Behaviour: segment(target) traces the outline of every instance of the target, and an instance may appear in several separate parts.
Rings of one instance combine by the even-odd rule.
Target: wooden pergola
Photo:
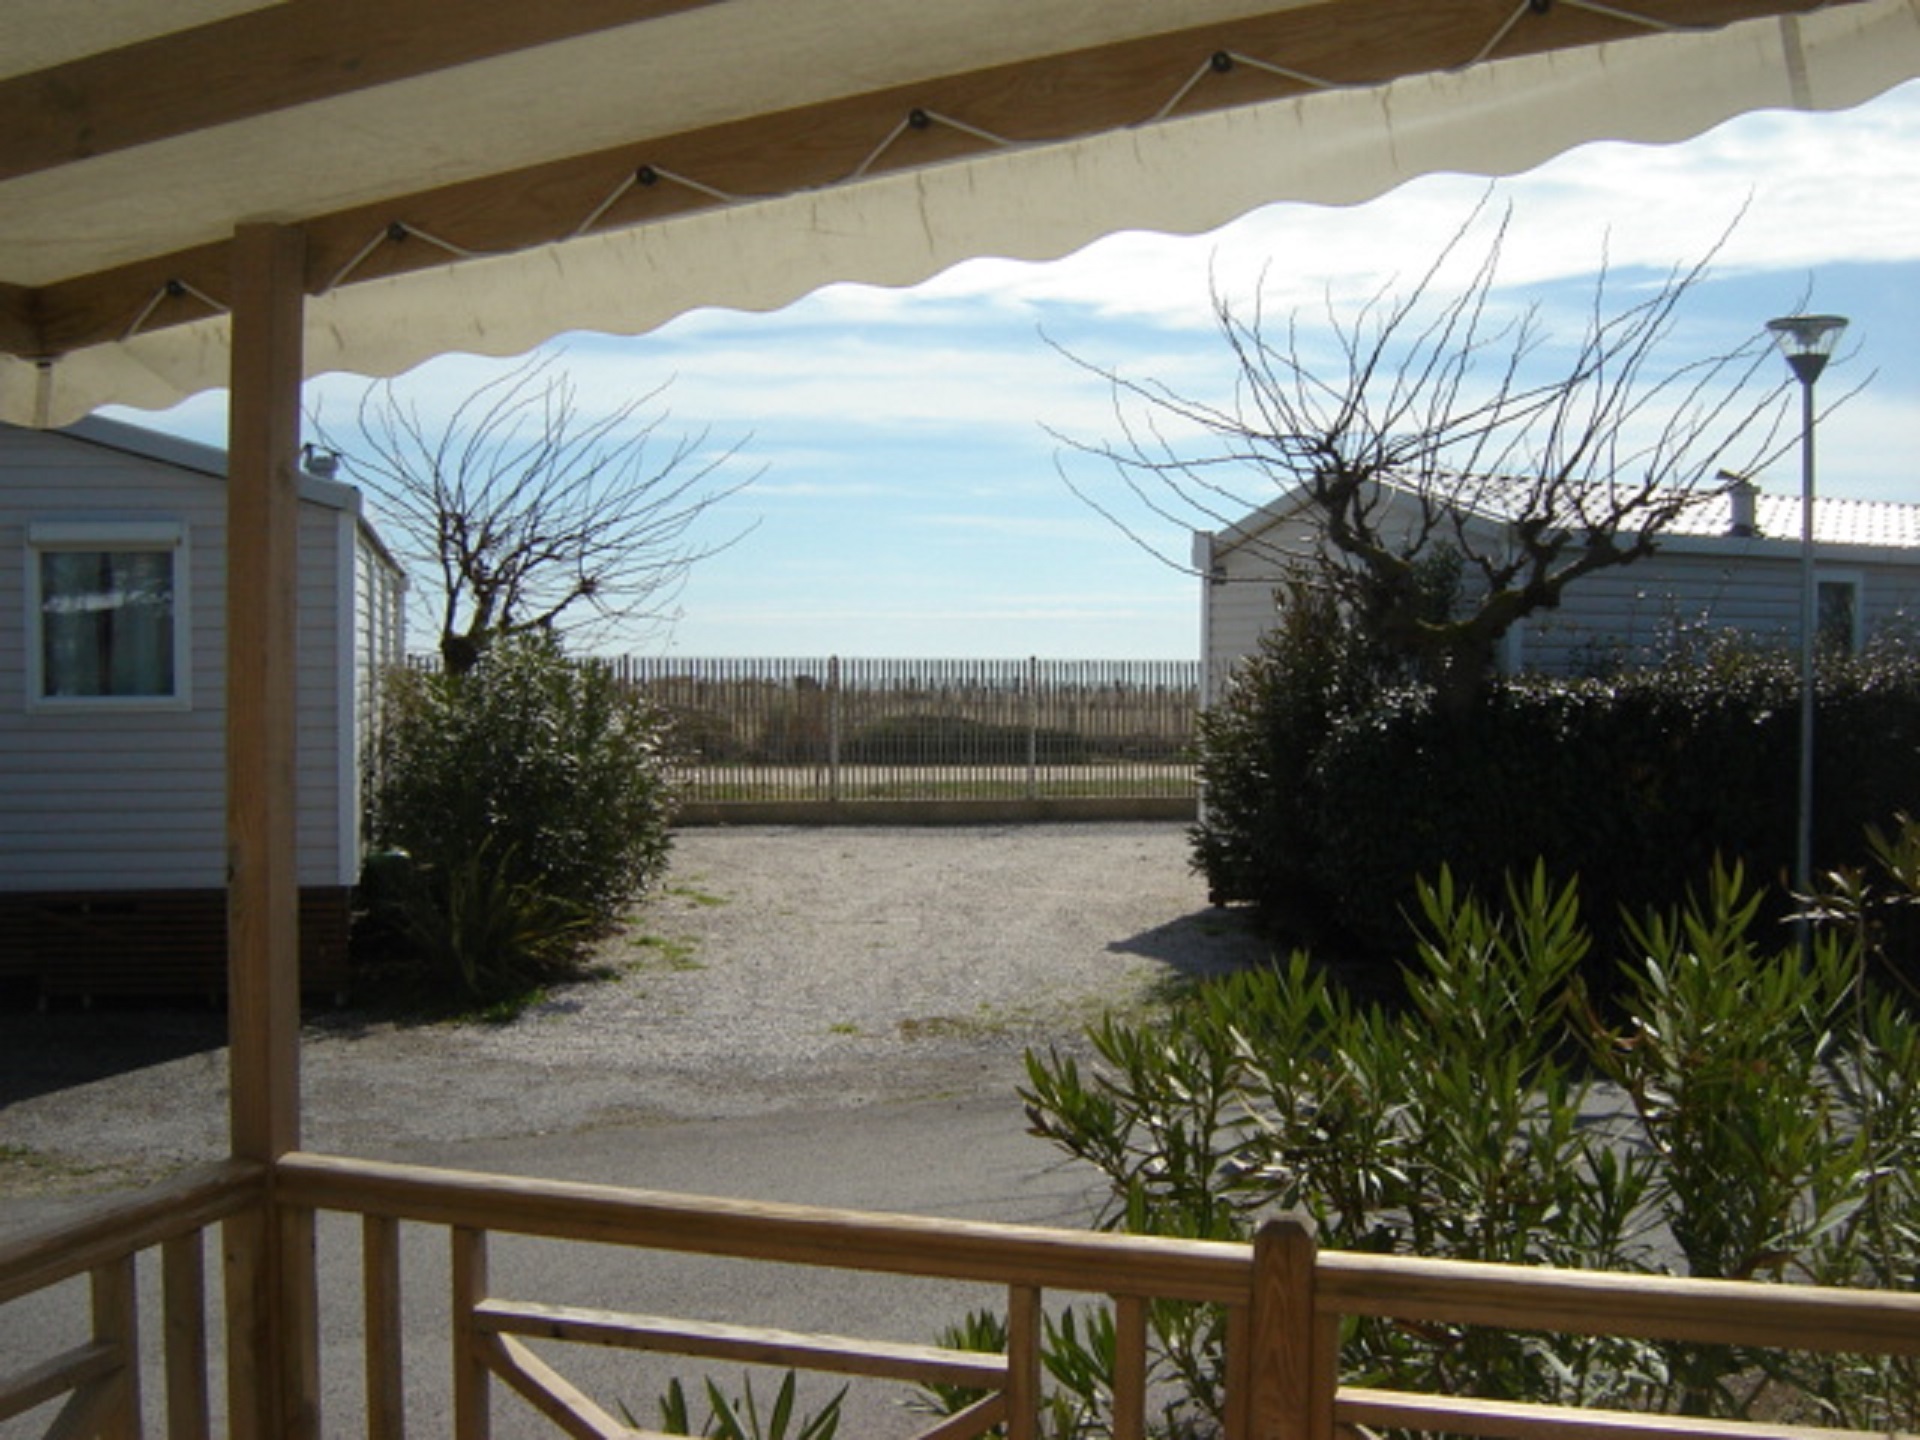
[[[968,0],[940,7],[921,0],[258,0],[11,0],[0,27],[0,420],[59,425],[104,402],[158,405],[219,384],[231,390],[227,696],[232,1157],[269,1172],[301,1147],[293,739],[293,555],[302,378],[325,368],[387,375],[447,348],[509,354],[582,324],[633,333],[697,305],[774,306],[835,278],[907,284],[971,254],[1055,255],[1122,226],[1201,230],[1271,199],[1358,200],[1431,167],[1510,172],[1590,138],[1676,139],[1762,105],[1840,108],[1920,72],[1920,7],[1910,0]],[[309,1384],[297,1334],[302,1226],[271,1204],[231,1218],[230,1352],[258,1359],[232,1382],[236,1433],[297,1433]]]

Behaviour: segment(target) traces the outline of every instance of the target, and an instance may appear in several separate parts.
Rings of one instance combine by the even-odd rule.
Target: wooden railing
[[[265,1214],[268,1172],[265,1166],[231,1161],[201,1168],[160,1185],[131,1202],[88,1211],[77,1218],[0,1244],[0,1306],[80,1276],[89,1276],[90,1340],[42,1354],[22,1353],[16,1341],[0,1363],[0,1423],[53,1402],[61,1402],[47,1436],[139,1436],[142,1427],[141,1356],[136,1258],[157,1247],[161,1254],[165,1409],[170,1440],[201,1440],[210,1434],[209,1349],[205,1231],[220,1222]]]
[[[486,1440],[495,1381],[504,1382],[567,1436],[637,1436],[526,1343],[532,1338],[976,1389],[986,1398],[926,1430],[921,1440],[958,1440],[1002,1425],[1013,1440],[1034,1436],[1040,1407],[1043,1303],[1058,1292],[1109,1296],[1116,1328],[1111,1435],[1130,1440],[1147,1430],[1149,1305],[1162,1298],[1220,1304],[1227,1314],[1228,1434],[1272,1440],[1325,1440],[1336,1432],[1381,1427],[1534,1440],[1727,1440],[1847,1433],[1416,1394],[1338,1385],[1338,1330],[1344,1316],[1841,1353],[1920,1355],[1920,1295],[1546,1270],[1317,1252],[1308,1226],[1282,1218],[1269,1223],[1250,1247],[696,1198],[295,1153],[273,1170],[273,1220],[283,1235],[311,1235],[320,1211],[361,1218],[367,1435],[397,1440],[405,1433],[399,1225],[412,1222],[447,1230],[452,1279],[453,1426],[458,1440]],[[140,1405],[132,1257],[157,1246],[163,1255],[168,1436],[184,1440],[209,1434],[202,1232],[217,1221],[262,1220],[269,1202],[264,1168],[230,1163],[172,1182],[139,1201],[0,1246],[0,1303],[79,1275],[92,1275],[93,1340],[0,1375],[0,1420],[67,1395],[51,1435],[139,1435]],[[984,1282],[1006,1293],[1009,1343],[1004,1355],[581,1308],[495,1293],[489,1282],[489,1238],[498,1234],[824,1268]],[[287,1355],[300,1427],[317,1433],[317,1353]],[[316,1291],[310,1275],[280,1287],[305,1305]],[[244,1388],[246,1364],[269,1362],[228,1353]]]

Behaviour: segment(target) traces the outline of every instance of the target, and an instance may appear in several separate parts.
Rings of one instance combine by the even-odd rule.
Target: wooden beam
[[[268,1163],[298,1146],[299,1135],[298,897],[295,860],[295,623],[304,238],[295,228],[249,224],[238,229],[231,247],[232,334],[227,549],[227,765],[230,1124],[233,1157]],[[237,1440],[260,1440],[317,1429],[312,1328],[306,1315],[314,1256],[265,1206],[227,1223],[229,1425]]]
[[[870,175],[917,168],[994,149],[993,135],[1021,144],[1052,142],[1148,122],[1179,95],[1173,114],[1184,115],[1276,99],[1312,88],[1299,73],[1342,85],[1372,84],[1404,73],[1466,65],[1512,15],[1509,0],[1321,0],[1248,18],[877,90],[785,112],[662,136],[302,219],[308,239],[307,292],[445,265],[453,257],[427,235],[474,254],[504,253],[568,239],[602,207],[595,229],[634,228],[726,203],[720,196],[661,177],[682,176],[723,195],[760,198],[841,183],[862,168]],[[203,296],[226,302],[227,245],[215,243],[64,281],[32,292],[36,353],[57,354],[121,338],[137,316],[147,331],[207,317]],[[1502,36],[1497,54],[1535,53],[1647,33],[1643,27],[1602,13],[1559,5],[1526,17]],[[1631,9],[1675,25],[1708,27],[1754,17],[1755,0],[1631,0]],[[1766,14],[1814,9],[1820,0],[1764,0]],[[916,111],[930,123],[902,130],[881,154],[875,150]],[[1244,57],[1215,70],[1213,56]],[[15,351],[0,323],[0,348]],[[944,125],[946,116],[980,133]],[[629,184],[643,170],[654,183]]]
[[[303,236],[297,230],[257,224],[240,228],[233,243],[233,311],[227,545],[227,783],[232,1155],[270,1163],[299,1144],[298,900],[295,865],[294,669],[300,412]]]
[[[210,127],[223,125],[484,59],[714,3],[718,0],[570,0],[565,4],[529,4],[524,0],[286,0],[280,3],[0,82],[0,181]]]

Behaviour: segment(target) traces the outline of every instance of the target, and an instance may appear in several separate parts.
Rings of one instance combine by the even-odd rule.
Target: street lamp
[[[1767,324],[1802,389],[1801,456],[1802,460],[1801,611],[1801,698],[1796,888],[1801,895],[1811,895],[1813,807],[1814,658],[1817,620],[1817,592],[1814,565],[1815,422],[1814,389],[1848,320],[1834,315],[1799,315],[1772,319]]]

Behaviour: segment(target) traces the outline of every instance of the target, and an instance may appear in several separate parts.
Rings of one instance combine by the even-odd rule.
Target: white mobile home
[[[225,456],[219,451],[115,422],[91,418],[59,432],[0,426],[0,597],[0,669],[0,982],[17,995],[216,992],[225,984]],[[297,683],[297,769],[303,983],[313,990],[337,990],[344,983],[350,894],[360,864],[362,755],[384,667],[401,660],[403,575],[364,517],[354,488],[310,473],[300,478]]]
[[[1570,674],[1653,659],[1681,628],[1723,629],[1798,644],[1802,588],[1800,498],[1739,487],[1690,507],[1661,539],[1655,554],[1625,566],[1595,572],[1570,585],[1559,608],[1535,613],[1509,633],[1500,659],[1504,671]],[[1920,505],[1827,498],[1815,500],[1814,550],[1819,630],[1835,642],[1855,649],[1890,626],[1920,621]],[[1210,702],[1239,660],[1254,653],[1276,616],[1276,589],[1287,575],[1317,555],[1321,539],[1311,507],[1292,492],[1224,531],[1195,533],[1192,557],[1202,585],[1201,614],[1206,696]],[[1494,546],[1504,522],[1494,515],[1474,515],[1468,527]]]

